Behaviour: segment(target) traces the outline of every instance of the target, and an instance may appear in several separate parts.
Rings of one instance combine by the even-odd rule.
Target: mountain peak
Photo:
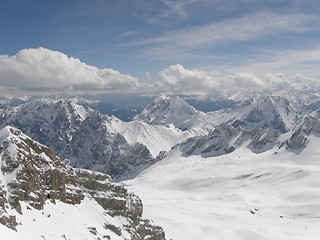
[[[171,96],[161,95],[153,101],[154,102],[149,105],[139,114],[135,118],[135,120],[140,120],[150,124],[159,125],[165,125],[172,124],[181,129],[188,129],[191,118],[200,112],[194,108],[183,100],[183,99],[178,96]]]
[[[248,129],[252,129],[261,128],[263,129],[272,128],[284,133],[292,129],[297,120],[297,111],[293,103],[286,98],[278,96],[263,96],[265,95],[259,97],[250,104],[243,109],[243,112],[240,117],[236,119],[233,123],[234,126],[242,126]]]

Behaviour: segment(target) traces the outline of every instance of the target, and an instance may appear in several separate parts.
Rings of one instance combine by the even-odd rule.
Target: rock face
[[[80,205],[85,198],[92,198],[105,210],[104,214],[114,218],[120,218],[124,219],[122,225],[116,225],[109,223],[105,223],[105,229],[113,232],[122,239],[148,239],[161,240],[166,238],[161,227],[152,225],[150,221],[142,218],[143,206],[141,200],[135,195],[127,191],[123,186],[111,182],[111,178],[104,174],[82,169],[75,169],[61,162],[54,152],[45,146],[40,144],[23,134],[20,130],[10,127],[5,127],[0,132],[0,161],[1,165],[0,180],[0,223],[14,230],[19,231],[19,227],[16,218],[18,214],[22,214],[21,203],[27,203],[31,207],[38,210],[42,210],[48,202],[55,203],[58,201],[71,205]]]
[[[69,146],[71,147],[70,152],[72,154],[64,154],[64,156],[70,159],[73,166],[89,169],[109,174],[115,179],[124,179],[131,176],[135,176],[136,172],[139,172],[139,169],[149,166],[157,161],[152,156],[145,145],[138,143],[130,145],[122,135],[112,129],[111,119],[107,116],[96,112],[90,114],[79,126],[78,130],[73,133],[73,136]]]

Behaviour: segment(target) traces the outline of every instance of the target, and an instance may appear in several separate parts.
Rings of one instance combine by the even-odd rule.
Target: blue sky
[[[189,76],[214,79],[220,78],[219,86],[230,78],[236,79],[238,73],[251,73],[251,79],[257,78],[263,82],[268,74],[282,74],[289,79],[298,77],[316,81],[320,73],[320,0],[228,0],[90,0],[54,0],[0,0],[0,56],[15,56],[20,50],[41,47],[65,54],[69,57],[80,59],[82,63],[102,69],[111,69],[119,72],[121,76],[134,78],[133,85],[146,81],[150,83],[160,81],[157,86],[177,87],[190,83]],[[9,72],[3,68],[17,69],[8,63],[14,61],[6,59],[1,71]],[[12,80],[8,79],[0,79],[1,88],[14,87],[9,84],[1,84]],[[10,76],[18,76],[10,72]]]

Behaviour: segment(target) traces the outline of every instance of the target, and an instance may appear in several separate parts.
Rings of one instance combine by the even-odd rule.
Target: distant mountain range
[[[2,101],[0,127],[12,126],[18,128],[36,140],[52,148],[60,158],[70,162],[72,166],[94,170],[109,174],[117,180],[132,178],[140,172],[158,161],[157,157],[160,152],[169,150],[174,147],[179,147],[186,155],[197,154],[208,156],[227,153],[233,151],[244,144],[254,152],[259,153],[278,145],[292,151],[302,151],[308,141],[309,136],[318,133],[317,117],[319,110],[315,107],[318,100],[314,95],[303,98],[298,96],[283,97],[285,96],[260,94],[256,96],[240,100],[230,108],[225,108],[210,112],[203,112],[194,108],[180,97],[160,95],[130,122],[125,122],[113,116],[106,115],[90,107],[89,100],[81,98],[58,99],[42,98],[22,102],[14,101]],[[310,129],[308,132],[302,129]],[[279,137],[283,135],[288,137]]]

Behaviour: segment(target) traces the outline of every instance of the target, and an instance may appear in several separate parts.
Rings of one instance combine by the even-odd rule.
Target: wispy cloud
[[[284,36],[288,34],[294,34],[303,33],[320,29],[320,25],[317,23],[320,21],[320,17],[312,15],[300,14],[279,14],[267,12],[260,12],[253,14],[247,15],[237,18],[192,27],[181,30],[167,32],[160,36],[143,40],[138,42],[129,43],[128,45],[137,45],[144,46],[145,50],[145,54],[149,54],[155,58],[177,58],[177,51],[183,57],[184,55],[192,53],[192,51],[208,48],[214,48],[235,42],[258,41],[266,37],[279,36],[277,35]],[[169,54],[167,53],[173,52],[173,54]]]
[[[319,75],[320,77],[320,45],[309,48],[305,48],[297,50],[293,49],[288,49],[279,51],[271,50],[259,51],[259,52],[254,60],[244,61],[241,66],[220,66],[220,70],[224,71],[233,72],[246,71],[250,70],[254,72],[259,75],[263,75],[268,73],[272,73],[280,72],[292,77],[298,73],[306,74],[314,78],[318,78],[320,80]]]
[[[114,37],[113,41],[117,41],[118,40],[126,37],[135,35],[139,33],[140,32],[134,31],[127,31],[121,34],[115,38]]]
[[[166,18],[171,16],[175,16],[186,17],[188,14],[185,8],[188,5],[195,2],[197,0],[160,0],[166,7],[167,8],[163,11],[157,16],[153,18],[149,19],[152,22],[156,22],[163,18]]]
[[[112,41],[106,43],[105,45],[107,46],[118,41],[118,40],[129,37],[135,35],[136,35],[140,32],[134,31],[127,31],[119,35],[113,39],[112,40]]]

